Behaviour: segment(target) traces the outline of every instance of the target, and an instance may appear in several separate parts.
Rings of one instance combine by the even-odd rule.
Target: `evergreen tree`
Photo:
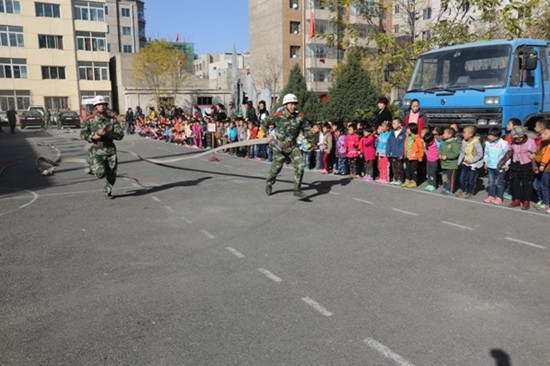
[[[364,55],[363,50],[356,48],[348,49],[347,59],[335,72],[335,77],[329,91],[329,99],[324,105],[324,117],[338,123],[342,123],[354,121],[369,122],[373,119],[377,110],[376,102],[379,96],[379,90],[373,84],[368,70],[363,66],[362,61]]]
[[[285,95],[290,93],[296,95],[299,101],[298,110],[306,115],[306,118],[311,121],[317,121],[320,117],[320,104],[314,92],[307,90],[307,85],[299,66],[295,65],[291,70],[288,82],[281,91],[279,101],[277,107],[282,106],[282,100]]]

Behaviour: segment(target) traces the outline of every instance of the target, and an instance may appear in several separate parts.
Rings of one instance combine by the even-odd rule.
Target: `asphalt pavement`
[[[210,162],[208,156],[155,165],[143,159],[171,159],[196,154],[198,150],[128,135],[119,143],[119,171],[112,201],[102,197],[103,182],[86,173],[86,147],[76,130],[26,130],[0,136],[0,365],[498,365],[550,365],[550,214],[483,204],[484,192],[469,200],[313,172],[306,172],[304,179],[305,200],[292,196],[292,168],[282,170],[271,197],[264,195],[265,179],[269,163],[216,154],[220,162]],[[41,174],[46,166],[37,157],[62,161],[49,177]]]

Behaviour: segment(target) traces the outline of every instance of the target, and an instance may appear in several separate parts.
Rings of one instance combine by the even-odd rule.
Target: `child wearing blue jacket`
[[[503,202],[503,197],[505,189],[505,169],[497,169],[498,163],[506,154],[509,148],[508,142],[501,138],[502,132],[500,127],[493,127],[489,130],[485,146],[484,161],[488,176],[488,185],[487,189],[488,195],[483,201],[490,204],[501,205]]]
[[[393,174],[393,178],[390,184],[395,185],[400,185],[403,183],[404,175],[403,159],[404,155],[404,143],[406,136],[406,132],[402,125],[402,118],[397,117],[392,120],[392,130],[387,142],[386,149],[386,155],[389,160]]]

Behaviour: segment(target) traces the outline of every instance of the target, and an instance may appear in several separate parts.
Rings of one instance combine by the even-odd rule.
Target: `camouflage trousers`
[[[302,154],[298,147],[293,147],[286,155],[278,151],[274,150],[273,153],[273,158],[271,168],[267,176],[266,181],[267,185],[272,185],[275,183],[277,175],[279,174],[283,167],[287,157],[291,160],[293,164],[295,169],[294,180],[294,190],[296,191],[301,189],[301,185],[304,172],[305,165],[302,156]]]
[[[103,191],[106,196],[111,196],[113,186],[116,180],[118,162],[116,153],[114,154],[98,154],[92,151],[90,154],[90,168],[92,173],[99,178],[105,178],[106,182]]]

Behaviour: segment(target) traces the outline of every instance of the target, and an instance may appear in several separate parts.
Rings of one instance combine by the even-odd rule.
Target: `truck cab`
[[[422,110],[428,116],[430,127],[440,126],[444,127],[454,122],[460,126],[475,125],[481,132],[495,126],[499,126],[504,129],[509,118],[519,118],[527,128],[532,129],[536,121],[542,119],[550,120],[550,90],[549,41],[528,39],[515,39],[480,42],[453,46],[432,50],[420,55],[416,63],[403,103],[405,109],[413,99],[419,99]]]

